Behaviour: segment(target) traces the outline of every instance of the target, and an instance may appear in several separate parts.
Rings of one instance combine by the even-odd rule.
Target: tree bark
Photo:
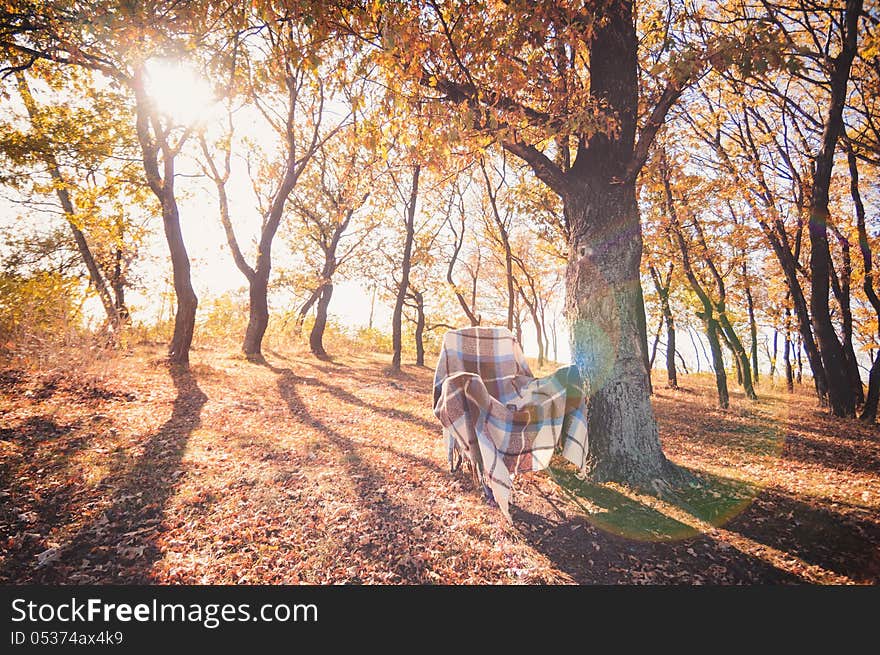
[[[327,322],[328,314],[328,308],[333,292],[333,286],[332,282],[327,282],[321,289],[320,297],[316,309],[316,318],[309,337],[310,349],[313,354],[321,359],[325,359],[328,357],[323,344],[323,337]]]
[[[571,354],[585,381],[589,394],[589,449],[592,479],[600,480],[620,480],[649,487],[655,480],[675,478],[678,474],[662,452],[650,397],[646,346],[640,326],[644,316],[639,275],[642,241],[634,184],[615,185],[594,182],[586,184],[566,202],[566,210],[572,229],[569,261],[566,273],[566,313],[570,324]]]
[[[855,399],[846,374],[846,363],[844,351],[838,339],[830,316],[829,301],[830,254],[826,228],[830,217],[829,206],[829,191],[837,140],[843,128],[842,115],[851,65],[857,49],[857,30],[863,0],[847,0],[842,51],[832,61],[830,106],[824,126],[820,150],[814,161],[814,170],[810,200],[810,240],[811,304],[812,316],[822,360],[828,380],[829,404],[833,415],[841,417],[850,417],[855,415]]]
[[[846,375],[850,384],[856,405],[862,405],[865,400],[864,391],[858,368],[858,363],[853,344],[853,319],[851,305],[851,292],[852,266],[849,239],[833,224],[829,224],[829,228],[833,231],[841,247],[841,268],[839,276],[832,262],[830,278],[834,295],[839,307],[842,327],[842,345],[846,367]]]
[[[136,132],[142,149],[144,168],[149,186],[160,202],[161,206],[164,230],[172,264],[173,283],[177,302],[173,336],[168,350],[170,361],[175,364],[188,364],[190,350],[193,338],[198,300],[191,283],[191,267],[181,230],[179,212],[174,190],[175,169],[174,163],[182,142],[173,147],[167,142],[167,132],[162,128],[160,119],[145,91],[143,67],[138,67],[135,72],[133,83],[136,99]],[[162,154],[162,173],[159,167],[159,154],[160,150]]]
[[[421,166],[417,163],[413,168],[411,191],[406,207],[404,248],[401,269],[401,276],[392,317],[392,334],[393,352],[391,370],[398,373],[401,369],[402,351],[402,321],[403,307],[409,287],[409,277],[411,266],[411,261],[415,230],[414,224]]]
[[[651,405],[645,315],[640,279],[642,238],[636,194],[636,179],[669,109],[681,94],[683,80],[670,79],[636,140],[639,99],[638,46],[632,0],[615,0],[602,4],[600,17],[584,35],[589,56],[589,99],[615,117],[616,127],[613,133],[600,130],[576,134],[577,155],[569,168],[563,156],[563,167],[534,146],[521,140],[515,129],[499,141],[505,149],[527,162],[537,177],[561,197],[567,226],[568,263],[566,271],[565,313],[568,320],[572,361],[579,369],[589,400],[588,417],[590,434],[587,469],[594,481],[612,480],[660,492],[666,484],[691,477],[668,461],[661,450],[656,419]],[[436,86],[451,101],[469,104],[471,108],[486,109],[486,99],[467,85],[443,79]]]

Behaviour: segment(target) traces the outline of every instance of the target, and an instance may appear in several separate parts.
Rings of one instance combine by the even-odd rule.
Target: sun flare
[[[191,64],[173,59],[155,58],[149,60],[146,65],[148,77],[148,92],[161,112],[167,115],[179,124],[188,125],[205,120],[216,103],[216,97],[211,86]]]

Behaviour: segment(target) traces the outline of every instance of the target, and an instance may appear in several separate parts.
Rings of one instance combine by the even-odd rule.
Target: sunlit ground
[[[430,410],[431,369],[407,366],[399,379],[386,376],[387,355],[362,353],[324,364],[297,350],[267,351],[268,367],[245,361],[233,348],[196,350],[191,374],[168,372],[159,348],[138,347],[129,356],[37,371],[6,369],[2,375],[0,458],[2,462],[0,580],[21,582],[362,583],[864,583],[880,581],[880,445],[876,428],[826,419],[803,387],[793,397],[762,384],[758,404],[734,392],[730,411],[714,408],[712,379],[704,375],[682,376],[682,391],[667,391],[657,375],[655,401],[665,451],[674,462],[691,470],[701,483],[656,499],[619,485],[584,483],[564,467],[518,478],[510,525],[471,486],[466,474],[449,475],[439,427]]]

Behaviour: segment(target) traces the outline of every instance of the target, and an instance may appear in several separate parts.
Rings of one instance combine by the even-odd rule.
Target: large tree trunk
[[[421,165],[416,164],[413,169],[411,190],[406,209],[406,219],[403,258],[401,266],[401,276],[392,317],[392,336],[393,352],[391,369],[396,372],[400,371],[402,356],[402,324],[403,308],[409,288],[409,278],[413,245],[415,232],[414,223]]]
[[[261,271],[256,271],[255,275],[249,282],[249,319],[242,348],[244,353],[251,359],[258,359],[261,355],[262,340],[268,325],[269,318],[268,301],[268,272],[265,268]]]
[[[829,206],[829,191],[837,141],[843,126],[842,115],[851,65],[857,49],[857,28],[863,0],[847,0],[843,34],[843,47],[840,53],[832,62],[830,107],[825,122],[820,150],[816,157],[810,201],[810,233],[811,311],[821,355],[829,385],[829,404],[833,415],[841,417],[850,417],[855,415],[855,399],[846,372],[846,358],[830,317],[829,301],[830,254],[826,228],[830,217]]]
[[[868,390],[864,406],[859,418],[864,421],[872,423],[877,419],[878,403],[880,403],[880,353],[875,358],[871,367],[869,375]]]
[[[327,354],[323,345],[323,337],[326,326],[328,314],[328,308],[333,292],[333,286],[332,282],[327,282],[322,288],[316,311],[316,319],[311,331],[309,340],[311,352],[319,358],[327,358]]]
[[[650,399],[646,346],[640,326],[644,316],[639,274],[642,249],[642,239],[634,184],[588,183],[566,201],[565,209],[572,228],[569,260],[566,273],[566,313],[569,320],[572,358],[582,374],[588,393],[590,476],[596,480],[617,480],[639,485],[656,486],[655,480],[675,478],[678,472],[661,451],[657,425]]]

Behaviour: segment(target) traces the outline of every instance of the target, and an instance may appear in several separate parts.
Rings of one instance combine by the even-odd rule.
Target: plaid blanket
[[[548,466],[556,445],[562,445],[562,455],[580,469],[584,470],[587,451],[587,426],[581,381],[576,366],[565,367],[544,378],[534,378],[521,349],[509,330],[502,328],[470,327],[447,332],[434,377],[434,413],[442,425],[451,446],[454,442],[480,471],[483,481],[508,519],[513,477],[519,472],[539,470]]]

